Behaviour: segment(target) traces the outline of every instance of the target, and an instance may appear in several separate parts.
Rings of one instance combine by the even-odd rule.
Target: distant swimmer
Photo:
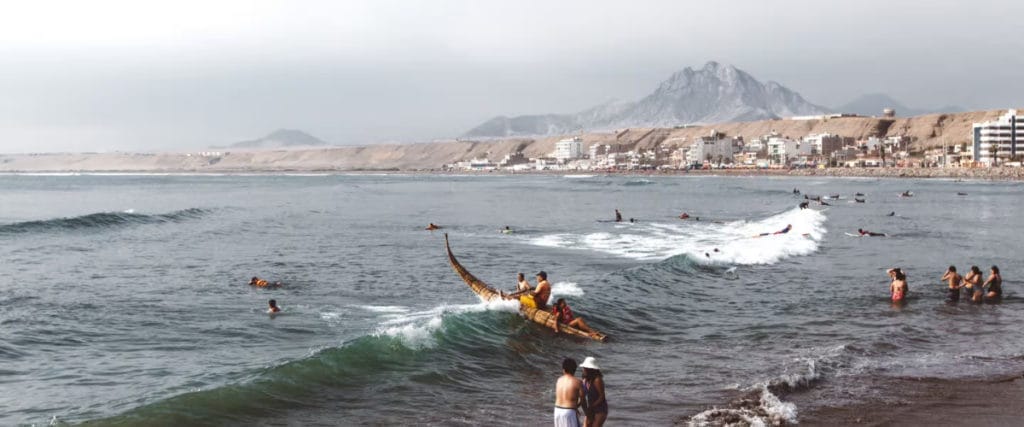
[[[960,299],[960,290],[963,285],[962,276],[957,273],[956,268],[957,267],[950,265],[946,272],[940,280],[947,281],[948,287],[947,302],[958,302]]]
[[[893,268],[886,271],[892,280],[890,287],[891,299],[893,303],[904,303],[908,292],[908,287],[905,275],[900,268]]]
[[[887,235],[884,233],[878,233],[858,228],[858,232],[860,236],[867,236],[874,237],[879,236],[884,237]]]
[[[913,193],[911,191],[907,190],[900,194],[900,197],[913,197]]]
[[[799,204],[799,208],[802,209],[808,209],[809,207],[809,203],[808,201],[804,201]]]
[[[965,192],[957,192],[957,195],[960,196],[966,196],[969,194]]]
[[[281,282],[274,282],[272,283],[254,276],[251,279],[249,283],[250,286],[254,286],[262,288],[267,287],[277,287],[281,286]]]
[[[271,298],[268,302],[269,309],[266,311],[270,314],[275,314],[281,312],[280,308],[277,304],[276,300],[272,299]]]
[[[856,203],[864,203],[867,201],[863,198],[855,198],[854,201]]]
[[[434,224],[435,223],[429,223],[429,224],[425,229],[429,231],[437,230],[443,228],[439,226]]]
[[[587,333],[592,337],[597,337],[597,332],[590,328],[582,318],[574,316],[570,308],[563,298],[559,298],[553,306],[552,313],[555,317],[555,323],[553,326],[555,333],[560,333],[559,325],[562,324],[573,327]]]
[[[760,237],[772,235],[776,235],[785,234],[792,230],[792,225],[788,224],[786,227],[781,230],[771,233],[766,232],[755,236],[753,237]]]
[[[1001,275],[998,266],[992,265],[990,271],[990,276],[985,282],[983,286],[988,288],[985,298],[990,301],[997,301],[1001,299],[1002,293],[1001,285],[1002,281]]]
[[[615,209],[615,222],[622,222],[622,216],[619,210],[617,209]]]
[[[636,222],[634,218],[629,218],[629,222],[631,223],[635,223]]]
[[[793,194],[800,194],[800,191],[796,188],[793,189]]]
[[[854,196],[861,197],[865,196],[865,194],[863,193],[858,192],[854,194],[856,195]]]
[[[689,213],[684,212],[679,216],[679,219],[683,219],[683,220],[691,218],[689,217],[691,216],[687,214]]]
[[[819,199],[818,201],[819,205],[827,206],[831,206],[832,205]]]
[[[890,212],[890,213],[885,216],[893,217],[895,216],[895,212],[893,211]]]
[[[508,226],[505,226],[504,228],[500,230],[501,233],[506,234],[511,234],[513,233],[512,229]]]

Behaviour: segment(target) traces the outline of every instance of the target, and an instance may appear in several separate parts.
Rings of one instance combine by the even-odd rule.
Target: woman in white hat
[[[583,381],[583,390],[587,405],[586,406],[584,427],[602,427],[608,416],[608,406],[605,393],[605,387],[601,370],[594,357],[586,357],[584,361],[579,366],[584,369],[582,373]]]

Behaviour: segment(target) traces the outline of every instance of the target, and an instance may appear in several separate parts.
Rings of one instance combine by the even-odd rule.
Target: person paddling
[[[858,228],[858,232],[860,236],[868,236],[875,237],[879,236],[884,237],[887,235],[884,233],[878,233]]]

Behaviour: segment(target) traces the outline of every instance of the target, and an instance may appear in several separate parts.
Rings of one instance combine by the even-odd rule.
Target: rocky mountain
[[[880,116],[884,108],[890,108],[894,109],[897,116],[904,117],[910,117],[928,114],[939,113],[957,113],[967,111],[963,108],[958,106],[947,106],[933,109],[921,108],[911,108],[906,106],[887,95],[879,93],[868,94],[863,95],[850,102],[835,109],[836,112],[849,113],[853,113],[866,116]]]
[[[328,143],[300,130],[286,129],[279,129],[259,139],[238,142],[228,146],[229,148],[244,149],[292,148],[293,147],[318,147],[330,145]]]
[[[603,130],[630,127],[670,127],[684,125],[772,119],[788,116],[822,114],[828,109],[809,103],[797,93],[775,82],[762,83],[749,74],[731,65],[723,65],[713,61],[699,69],[687,68],[675,73],[662,83],[649,95],[635,102],[603,104],[574,114],[551,114],[510,117],[498,116],[466,132],[465,137],[500,137],[559,134],[576,132],[582,130]]]

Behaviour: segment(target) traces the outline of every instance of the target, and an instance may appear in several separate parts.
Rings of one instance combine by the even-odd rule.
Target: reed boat
[[[482,300],[487,301],[506,299],[516,299],[512,297],[505,297],[493,288],[477,278],[462,266],[455,257],[450,247],[447,232],[444,238],[449,261],[453,269],[462,279]],[[552,329],[555,327],[556,319],[554,315],[548,311],[535,308],[520,304],[519,310],[522,315],[533,322]],[[593,336],[581,330],[561,323],[558,327],[560,332],[604,342],[609,338],[605,334],[597,333]]]

